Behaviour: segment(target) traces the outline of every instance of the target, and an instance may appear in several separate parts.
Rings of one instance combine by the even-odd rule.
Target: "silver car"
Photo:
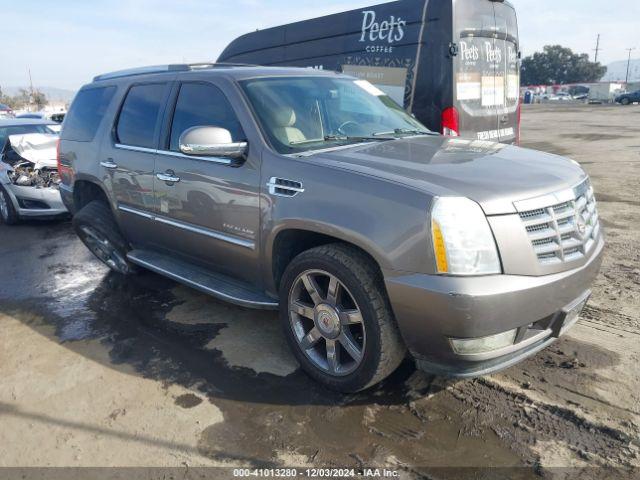
[[[67,215],[68,211],[62,202],[59,189],[59,179],[56,162],[55,145],[57,134],[53,128],[58,124],[54,122],[34,119],[0,119],[0,218],[3,223],[11,225],[25,218],[50,218]],[[12,145],[12,141],[20,141],[20,146]],[[31,146],[30,139],[39,141]]]

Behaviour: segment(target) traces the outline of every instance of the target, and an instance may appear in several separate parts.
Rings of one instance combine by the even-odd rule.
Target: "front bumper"
[[[583,305],[588,298],[591,286],[600,271],[605,243],[601,237],[589,262],[577,269],[550,275],[532,277],[515,275],[499,275],[483,277],[449,277],[417,274],[395,277],[387,275],[385,281],[391,303],[405,342],[421,368],[431,373],[457,377],[474,377],[489,374],[509,367],[540,351],[566,332],[565,323],[568,312]],[[475,339],[499,334],[518,328],[516,343],[510,347],[484,354],[460,355],[453,350],[450,339]]]
[[[39,188],[27,186],[20,186],[10,183],[4,185],[11,198],[14,207],[20,218],[45,218],[62,216],[68,214],[68,210],[63,203],[59,190],[55,188]]]

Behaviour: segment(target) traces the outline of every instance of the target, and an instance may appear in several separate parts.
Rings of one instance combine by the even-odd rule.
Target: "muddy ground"
[[[375,390],[345,397],[322,389],[299,371],[282,338],[275,314],[251,311],[221,303],[149,272],[129,280],[110,273],[89,254],[75,237],[68,222],[28,223],[8,228],[0,225],[0,467],[42,466],[106,467],[288,466],[341,467],[384,466],[396,469],[406,478],[461,478],[470,473],[436,467],[522,467],[493,470],[490,478],[552,476],[571,479],[579,472],[556,467],[604,467],[624,469],[640,465],[640,107],[534,106],[523,110],[523,145],[570,156],[581,163],[592,177],[608,241],[603,269],[584,317],[568,336],[534,358],[503,373],[472,381],[449,381],[420,373],[407,361],[395,375]],[[607,477],[612,471],[589,468],[578,475]]]

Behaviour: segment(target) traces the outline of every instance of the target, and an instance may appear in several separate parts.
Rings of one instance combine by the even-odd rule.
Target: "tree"
[[[42,110],[48,103],[48,101],[45,94],[41,92],[38,90],[34,90],[32,94],[32,102],[36,105],[38,110]]]
[[[548,45],[543,48],[543,52],[537,52],[530,56],[523,59],[521,71],[523,85],[541,85],[598,82],[605,74],[608,68],[597,62],[590,62],[587,54],[575,54],[571,49],[557,45]]]

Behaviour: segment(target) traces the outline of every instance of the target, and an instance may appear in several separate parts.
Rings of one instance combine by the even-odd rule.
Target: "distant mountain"
[[[45,94],[48,100],[52,101],[68,103],[72,101],[75,95],[75,91],[51,87],[43,87],[35,86],[33,87]],[[28,87],[6,86],[0,85],[4,94],[11,96],[19,94],[20,88],[28,89]]]
[[[627,65],[627,60],[623,60],[621,61],[617,61],[612,63],[607,66],[608,70],[602,81],[624,81],[626,77]],[[632,59],[630,64],[629,75],[629,81],[632,82],[640,81],[640,59]]]

